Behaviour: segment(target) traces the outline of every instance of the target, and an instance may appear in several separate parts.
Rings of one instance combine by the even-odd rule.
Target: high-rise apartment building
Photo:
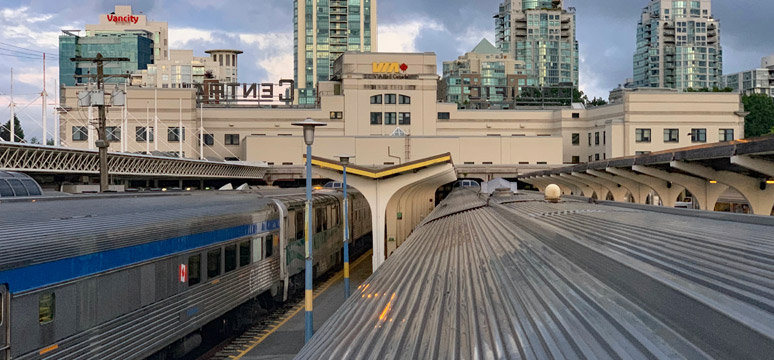
[[[496,45],[503,53],[510,54],[516,61],[524,61],[528,86],[549,86],[564,83],[572,83],[577,86],[579,69],[578,43],[576,37],[575,12],[574,8],[564,9],[562,0],[507,0],[499,6],[499,13],[495,16],[496,26]]]
[[[474,109],[507,109],[515,106],[514,102],[520,92],[521,87],[526,85],[526,77],[524,73],[524,62],[512,59],[511,55],[502,53],[485,38],[474,49],[455,60],[443,62],[443,76],[439,84],[439,100],[449,103],[457,103],[459,108]]]
[[[377,52],[377,0],[294,0],[294,77],[297,88],[296,98],[299,104],[316,104],[316,84],[320,81],[327,81],[332,78],[334,61],[345,52]]]
[[[722,87],[727,87],[735,91],[745,95],[756,94],[765,94],[774,97],[774,55],[762,58],[760,68],[722,76]]]
[[[149,65],[153,63],[153,42],[151,33],[140,30],[109,34],[101,34],[83,37],[66,30],[59,38],[59,73],[60,83],[66,86],[72,86],[94,82],[96,80],[88,76],[97,74],[96,64],[89,61],[77,62],[71,61],[71,58],[78,57],[91,58],[101,54],[105,57],[127,57],[129,61],[113,63],[104,67],[104,74],[107,75],[106,83],[123,83],[127,80],[121,77],[113,77],[109,75],[126,75],[147,69]]]
[[[633,59],[634,77],[634,86],[639,87],[661,87],[682,90],[690,88],[711,88],[720,84],[722,75],[722,48],[720,44],[720,23],[712,17],[711,0],[687,1],[665,0],[651,0],[643,10],[637,33],[637,49]]]

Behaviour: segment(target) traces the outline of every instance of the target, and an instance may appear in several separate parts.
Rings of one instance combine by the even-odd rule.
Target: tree
[[[14,126],[15,140],[17,142],[23,142],[25,137],[24,132],[19,121],[18,117],[14,115],[15,122]],[[10,123],[9,119],[0,129],[0,138],[5,141],[9,141],[10,139],[9,135]]]
[[[599,98],[595,97],[586,105],[595,106],[600,106],[607,105],[608,103],[607,101],[602,98]]]
[[[765,94],[744,95],[742,99],[744,105],[745,111],[750,112],[745,119],[745,136],[749,138],[769,134],[774,127],[774,99]]]
[[[40,144],[40,141],[36,138],[38,137],[32,137],[29,141],[30,144]]]

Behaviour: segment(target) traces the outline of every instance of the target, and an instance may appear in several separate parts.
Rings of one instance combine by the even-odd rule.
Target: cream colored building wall
[[[561,139],[528,137],[522,138],[474,137],[369,137],[316,136],[313,151],[314,156],[330,158],[343,154],[355,155],[354,163],[364,166],[379,166],[404,163],[445,153],[451,153],[453,160],[459,164],[558,164],[562,159]],[[288,137],[266,137],[250,136],[245,139],[246,161],[266,161],[266,154],[271,154],[272,165],[302,165],[305,146],[302,136]],[[406,157],[406,149],[410,149],[410,157]]]
[[[168,22],[152,22],[148,21],[147,16],[142,14],[133,14],[131,6],[120,5],[116,5],[114,11],[116,16],[122,16],[131,15],[139,18],[137,23],[118,23],[110,22],[107,18],[108,14],[100,14],[99,24],[89,24],[85,26],[86,33],[93,35],[102,32],[117,32],[129,30],[144,30],[154,34],[154,63],[169,58],[168,45]],[[155,39],[158,35],[158,41]]]
[[[154,127],[154,104],[158,102],[158,129],[154,133],[158,140],[158,151],[167,152],[179,152],[179,142],[168,142],[167,132],[169,127],[179,127],[181,113],[185,132],[185,139],[183,143],[183,151],[186,157],[197,158],[199,154],[198,132],[199,124],[196,117],[194,93],[188,89],[144,89],[130,88],[127,98],[127,129],[121,132],[122,137],[126,136],[128,141],[128,152],[146,152],[146,141],[136,141],[136,127]],[[92,125],[89,125],[88,108],[78,107],[76,93],[84,89],[80,87],[66,87],[65,92],[65,102],[62,107],[68,110],[61,114],[60,131],[63,146],[77,148],[88,149],[97,137],[96,124],[98,117],[98,109],[94,107]],[[108,107],[107,112],[107,126],[121,127],[123,120],[123,107]],[[91,126],[94,135],[86,141],[73,141],[73,126]],[[111,142],[109,151],[121,151],[121,142]],[[150,144],[151,152],[157,148],[152,140]],[[182,113],[180,106],[182,102]]]

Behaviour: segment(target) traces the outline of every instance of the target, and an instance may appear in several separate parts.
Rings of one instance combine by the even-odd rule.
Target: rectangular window
[[[85,126],[73,126],[72,129],[72,140],[75,141],[87,141],[88,139],[88,128]]]
[[[396,94],[386,94],[384,98],[385,101],[383,102],[386,104],[396,104]]]
[[[215,278],[221,274],[221,249],[215,249],[207,253],[207,275],[208,279]]]
[[[343,112],[330,112],[330,119],[343,119]]]
[[[577,146],[579,146],[580,140],[580,134],[578,133],[573,133],[572,136],[572,145]]]
[[[121,131],[120,127],[119,127],[110,126],[105,128],[106,138],[107,140],[112,142],[116,142],[121,140]]]
[[[392,112],[386,112],[385,115],[384,121],[385,125],[394,125],[396,124],[397,114],[398,113]]]
[[[235,244],[233,245],[229,245],[225,246],[225,273],[231,272],[237,268],[237,245]]]
[[[240,138],[239,134],[225,134],[225,145],[239,145],[240,143]]]
[[[734,129],[720,129],[719,132],[719,140],[722,142],[730,141],[734,141],[735,140],[734,135]]]
[[[636,129],[635,132],[636,142],[646,143],[650,143],[651,141],[651,129]]]
[[[168,127],[168,142],[180,142],[180,134],[181,132],[179,127]],[[182,140],[185,141],[185,128],[183,128],[182,131]]]
[[[144,127],[136,127],[136,142],[154,141],[154,134],[153,127],[148,128]],[[146,138],[146,135],[150,136],[148,137],[150,138]]]
[[[578,113],[572,113],[572,117],[573,119],[577,119],[580,118],[580,114]]]
[[[381,125],[382,123],[382,113],[380,112],[372,112],[370,116],[370,124],[373,125]]]
[[[54,292],[49,294],[44,294],[40,295],[39,300],[39,323],[44,324],[49,323],[53,321],[55,316],[55,296]]]
[[[403,95],[400,95],[399,98],[399,104],[411,104],[411,97]]]
[[[448,112],[438,112],[438,119],[441,120],[449,120],[450,118],[450,113]]]
[[[410,125],[411,123],[411,113],[410,113],[403,112],[399,113],[399,125]]]
[[[255,263],[259,262],[262,258],[261,243],[262,245],[263,238],[259,237],[257,237],[252,240],[252,262]]]
[[[383,100],[382,95],[375,95],[370,97],[370,104],[382,104],[383,102]]]
[[[595,145],[600,145],[600,134],[599,132],[595,132]]]
[[[580,162],[580,157],[578,156],[572,156],[572,164],[579,164]]]
[[[239,244],[239,266],[241,267],[249,265],[250,261],[250,241],[244,241]]]
[[[214,144],[214,135],[212,134],[204,134],[204,138],[203,141],[205,145],[209,146],[213,146]]]
[[[201,280],[201,255],[195,255],[189,257],[188,262],[188,285],[191,286],[198,284]]]
[[[592,133],[588,133],[588,145],[591,146],[592,146]]]
[[[706,134],[706,129],[692,129],[691,133],[692,141],[692,142],[697,143],[703,143],[707,141]]]
[[[675,143],[679,142],[679,129],[665,129],[664,132],[664,142],[667,143]]]
[[[273,235],[267,235],[265,239],[265,258],[268,258],[272,256],[273,252]]]
[[[602,135],[603,145],[606,145],[606,131],[603,131],[603,137]]]
[[[595,154],[595,161],[599,161],[600,159],[600,154]]]

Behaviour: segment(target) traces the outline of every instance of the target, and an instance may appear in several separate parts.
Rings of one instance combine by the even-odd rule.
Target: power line
[[[24,50],[31,51],[37,53],[41,53],[41,54],[45,53],[46,55],[50,55],[58,58],[61,55],[57,54],[49,53],[43,51],[22,47],[15,45],[3,42],[0,42],[0,44]]]

